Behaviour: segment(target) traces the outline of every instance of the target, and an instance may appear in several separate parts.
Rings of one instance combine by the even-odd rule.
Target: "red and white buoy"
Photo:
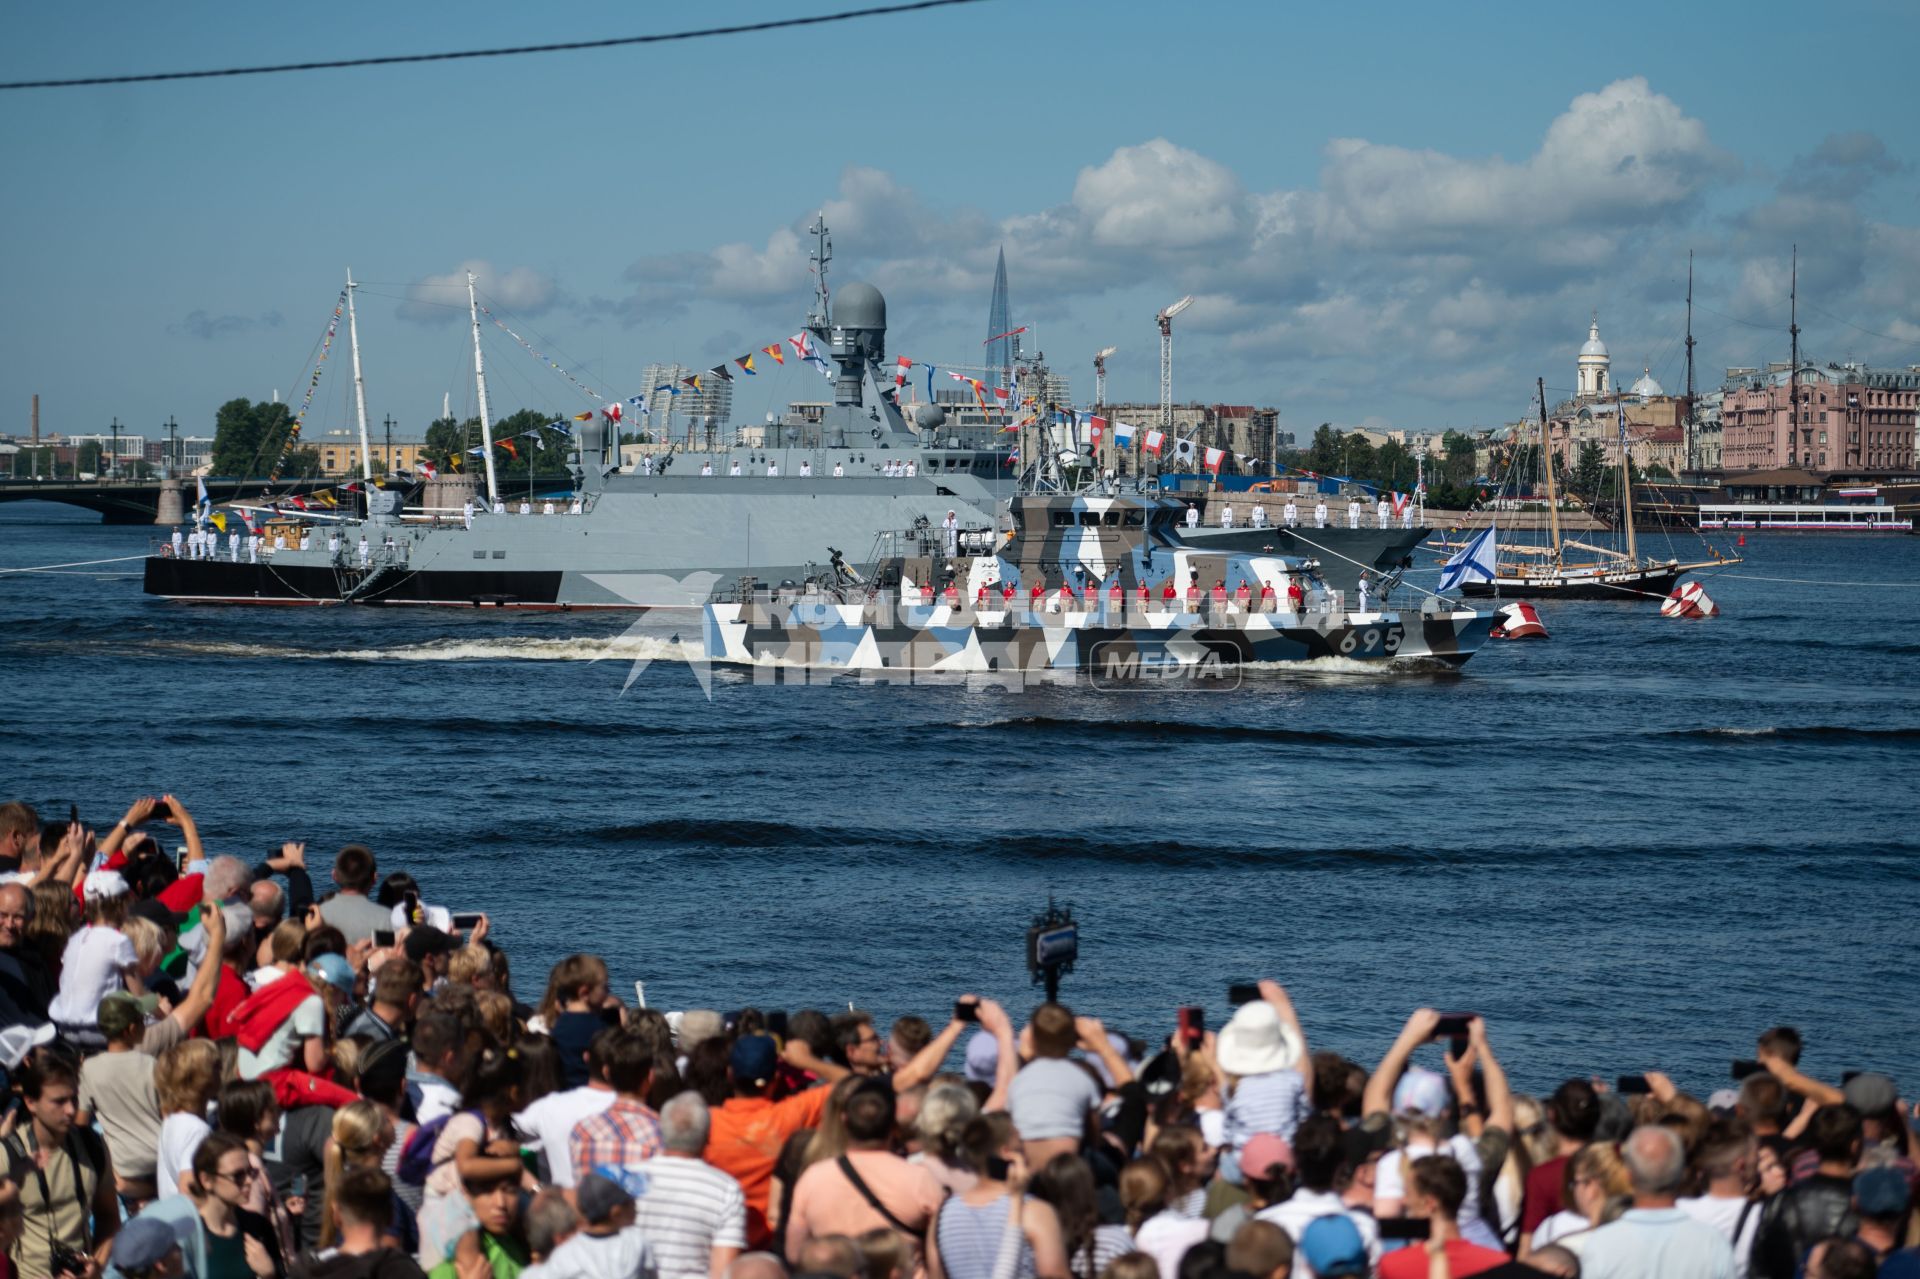
[[[1688,581],[1679,584],[1661,606],[1661,614],[1668,617],[1701,618],[1716,616],[1720,609],[1697,582]]]
[[[1505,604],[1498,610],[1495,624],[1489,633],[1491,638],[1510,639],[1549,638],[1548,632],[1542,623],[1533,605],[1524,601]]]

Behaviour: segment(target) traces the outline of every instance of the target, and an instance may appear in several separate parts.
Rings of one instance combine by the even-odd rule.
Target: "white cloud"
[[[1212,160],[1160,138],[1135,146],[1118,148],[1104,164],[1082,169],[1074,185],[1072,204],[1086,222],[1086,232],[1093,244],[1108,248],[1149,251],[1155,253],[1227,243],[1243,237],[1247,209],[1242,185],[1232,172]]]
[[[524,317],[537,316],[552,309],[561,296],[554,278],[524,265],[500,271],[486,260],[468,259],[445,274],[429,276],[408,286],[407,297],[396,310],[401,319],[423,324],[438,324],[467,318],[467,274],[473,274],[481,303]]]

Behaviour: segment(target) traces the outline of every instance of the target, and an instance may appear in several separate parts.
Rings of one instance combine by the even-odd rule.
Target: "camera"
[[[50,1253],[49,1268],[51,1273],[55,1275],[71,1274],[82,1275],[86,1272],[90,1259],[86,1253],[55,1242],[50,1242]]]

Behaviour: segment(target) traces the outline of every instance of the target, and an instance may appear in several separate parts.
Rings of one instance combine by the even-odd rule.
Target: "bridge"
[[[167,482],[156,480],[96,480],[88,481],[13,479],[0,479],[0,502],[49,501],[78,506],[101,513],[104,523],[150,525],[157,523],[161,497]],[[239,500],[258,500],[267,492],[280,499],[292,494],[305,495],[343,481],[328,479],[283,480],[270,485],[265,479],[241,480],[207,478],[208,495],[216,505]],[[198,495],[194,479],[172,481],[179,491],[183,512],[189,511]]]

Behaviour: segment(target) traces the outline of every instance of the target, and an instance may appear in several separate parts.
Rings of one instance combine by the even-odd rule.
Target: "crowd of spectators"
[[[430,906],[426,887],[357,844],[339,850],[319,898],[297,841],[256,865],[208,853],[183,802],[141,798],[104,834],[0,804],[0,1058],[12,1095],[0,1129],[0,1277],[514,1279],[1450,1279],[1473,1275],[1588,1276],[1594,1279],[1847,1279],[1920,1276],[1914,1213],[1917,1140],[1892,1080],[1863,1073],[1834,1086],[1800,1071],[1801,1037],[1784,1026],[1760,1034],[1739,1086],[1696,1099],[1663,1075],[1566,1080],[1541,1101],[1515,1093],[1482,1018],[1418,1008],[1372,1067],[1309,1045],[1305,1022],[1278,982],[1237,989],[1231,1018],[1213,1032],[1189,1009],[1135,1039],[1050,1001],[1019,1025],[994,1001],[962,993],[939,1025],[908,1015],[882,1029],[862,1011],[660,1010],[623,1003],[600,957],[574,954],[553,967],[537,1003],[522,1003],[491,921]]]

